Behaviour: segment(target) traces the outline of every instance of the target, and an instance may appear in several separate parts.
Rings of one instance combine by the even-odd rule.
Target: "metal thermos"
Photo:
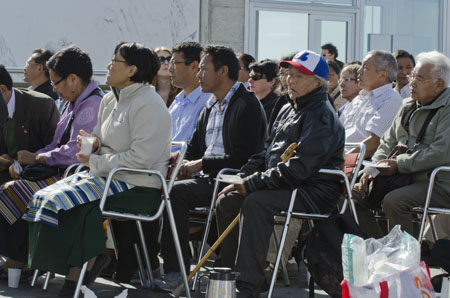
[[[232,272],[230,268],[214,268],[210,273],[210,277],[206,294],[206,298],[236,298],[236,279],[239,275],[238,273]]]

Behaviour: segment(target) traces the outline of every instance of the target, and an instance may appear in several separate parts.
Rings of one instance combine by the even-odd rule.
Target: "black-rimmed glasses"
[[[63,77],[55,83],[52,81],[50,81],[51,84],[54,89],[56,88],[58,84],[60,84],[64,79],[65,81],[66,77]]]

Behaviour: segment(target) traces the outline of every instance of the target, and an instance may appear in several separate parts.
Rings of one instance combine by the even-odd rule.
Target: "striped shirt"
[[[203,156],[219,156],[225,154],[222,134],[222,130],[224,118],[227,108],[232,97],[241,84],[239,82],[235,82],[235,83],[226,95],[221,103],[220,107],[217,99],[214,95],[207,101],[206,106],[211,109],[207,125],[205,139],[205,143],[207,148]]]
[[[360,142],[367,138],[372,133],[381,138],[385,132],[391,125],[402,103],[402,99],[400,95],[392,89],[392,85],[388,83],[369,92],[361,90],[358,96],[348,103],[339,118],[345,129],[346,138],[346,142]]]

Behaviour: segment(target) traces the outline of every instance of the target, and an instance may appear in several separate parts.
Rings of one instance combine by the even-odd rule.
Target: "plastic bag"
[[[418,241],[406,232],[402,232],[399,225],[393,228],[389,234],[382,238],[378,239],[370,238],[366,240],[353,235],[345,234],[342,243],[342,260],[344,279],[350,282],[356,286],[360,286],[382,280],[391,275],[416,265],[420,263],[420,245]]]
[[[435,296],[432,284],[431,285],[429,271],[424,262],[421,263],[387,277],[382,281],[375,282],[362,286],[356,286],[345,280],[341,283],[342,289],[342,297],[345,298],[413,298],[434,298]]]

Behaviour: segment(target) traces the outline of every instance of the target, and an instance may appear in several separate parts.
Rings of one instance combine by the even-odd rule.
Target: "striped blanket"
[[[58,176],[49,177],[43,180],[36,181],[22,180],[13,180],[1,186],[0,191],[0,215],[12,226],[18,219],[21,218],[26,209],[28,203],[33,197],[34,193],[54,183],[60,179],[59,175]]]
[[[91,177],[87,171],[75,174],[59,181],[54,184],[42,189],[35,193],[33,200],[30,201],[22,218],[31,222],[40,222],[54,227],[58,227],[58,213],[61,209],[67,211],[74,207],[101,199],[102,194],[107,179],[100,177]],[[133,188],[135,185],[116,180],[112,180],[108,192],[108,196]]]

